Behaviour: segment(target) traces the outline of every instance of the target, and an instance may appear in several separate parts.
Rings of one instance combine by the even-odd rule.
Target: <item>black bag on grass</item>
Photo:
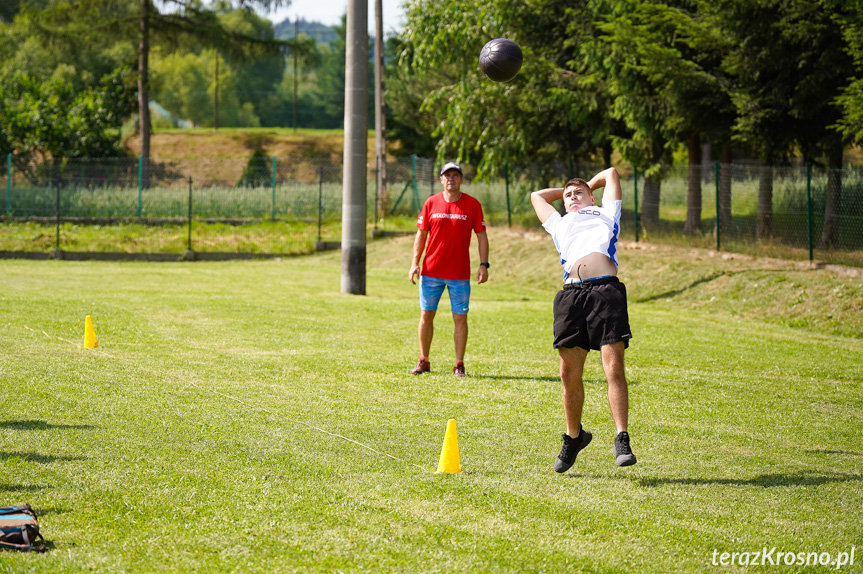
[[[0,549],[5,548],[28,552],[33,551],[41,552],[46,550],[44,544],[35,545],[37,541],[45,542],[39,531],[39,526],[37,516],[28,503],[20,506],[0,507]]]

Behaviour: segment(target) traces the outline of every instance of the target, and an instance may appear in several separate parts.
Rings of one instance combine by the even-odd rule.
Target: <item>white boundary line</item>
[[[303,421],[295,421],[309,428],[330,436],[336,437],[357,445],[380,455],[402,463],[412,465],[425,471],[429,471],[424,467],[413,463],[409,463],[390,454],[378,450],[368,445],[336,433],[331,432]],[[237,402],[253,409],[257,409],[273,416],[277,415],[263,407],[253,405],[230,395],[211,389],[206,389],[215,394]]]

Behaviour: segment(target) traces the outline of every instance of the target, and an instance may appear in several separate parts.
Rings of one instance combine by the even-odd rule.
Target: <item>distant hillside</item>
[[[299,130],[295,133],[289,129],[260,129],[237,130],[229,129],[215,131],[211,129],[187,130],[166,130],[153,134],[151,141],[151,157],[157,161],[208,158],[248,158],[254,150],[261,150],[268,156],[313,158],[341,161],[343,156],[344,134],[342,130]],[[140,154],[141,145],[140,137],[136,135],[126,140],[125,147],[132,157]],[[370,130],[367,148],[370,161],[374,158],[374,133]]]
[[[316,39],[318,43],[327,44],[336,39],[338,36],[334,28],[316,21],[310,21],[300,18],[297,22],[287,19],[279,23],[274,25],[275,34],[276,38],[285,40],[294,38],[296,34],[301,33]]]
[[[157,163],[172,163],[183,166],[183,172],[194,177],[195,180],[217,180],[233,182],[239,180],[246,163],[255,150],[261,150],[266,157],[277,156],[284,170],[290,165],[299,166],[307,161],[328,160],[335,166],[340,166],[343,158],[344,134],[342,130],[300,130],[296,133],[288,129],[220,130],[200,129],[196,130],[170,130],[153,134],[151,141],[151,159]],[[133,136],[124,142],[130,156],[136,157],[140,154],[141,146],[140,136]],[[374,133],[370,131],[367,146],[368,161],[371,166],[374,161]],[[291,162],[286,158],[294,158]]]

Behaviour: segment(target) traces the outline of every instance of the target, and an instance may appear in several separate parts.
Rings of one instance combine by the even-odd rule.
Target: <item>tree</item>
[[[163,58],[156,55],[153,60],[151,94],[167,109],[180,119],[188,120],[197,126],[212,126],[258,127],[261,123],[253,103],[242,99],[241,78],[215,49],[207,49],[196,53],[173,53]]]
[[[521,30],[522,39],[531,49],[541,65],[536,79],[528,78],[528,87],[534,94],[528,102],[542,110],[539,125],[533,127],[536,132],[530,137],[538,146],[543,142],[556,142],[555,146],[547,146],[550,152],[561,158],[572,160],[592,160],[599,154],[604,165],[611,165],[612,138],[627,132],[625,126],[609,112],[613,101],[609,94],[608,77],[594,72],[598,69],[597,63],[606,53],[597,46],[596,39],[601,33],[596,25],[606,7],[597,3],[573,3],[557,2],[538,4],[528,13],[513,13],[506,22]]]
[[[320,52],[321,64],[316,73],[316,97],[324,115],[331,123],[325,127],[341,127],[344,121],[345,69],[346,47],[346,17],[343,16],[340,25],[335,26],[336,38],[330,42]],[[370,81],[369,86],[375,85]]]
[[[843,145],[835,127],[841,116],[835,100],[847,84],[847,76],[852,63],[843,45],[843,36],[828,3],[803,0],[773,0],[758,2],[743,0],[728,0],[720,3],[706,3],[716,23],[733,42],[722,64],[732,80],[730,91],[738,113],[734,128],[738,141],[753,146],[764,166],[759,186],[757,233],[759,237],[770,236],[772,225],[773,164],[787,160],[796,147],[807,159],[824,152],[840,165]]]
[[[101,42],[121,41],[135,38],[138,67],[138,109],[144,186],[149,185],[150,118],[149,113],[150,79],[150,52],[153,42],[168,48],[176,49],[183,45],[193,44],[208,47],[216,47],[230,57],[241,57],[252,46],[265,50],[279,51],[284,43],[270,37],[251,35],[233,31],[223,24],[215,10],[204,6],[197,0],[163,0],[157,3],[152,0],[53,0],[49,9],[39,12],[32,8],[29,12],[39,20],[38,27],[45,37],[73,45],[82,41]],[[227,5],[248,11],[253,5],[265,9],[288,5],[291,0],[223,0],[215,6],[223,11]]]
[[[438,158],[457,157],[464,161],[477,161],[479,176],[499,173],[506,165],[527,160],[548,165],[563,158],[576,159],[575,154],[589,156],[608,140],[609,129],[585,129],[585,121],[596,121],[592,127],[601,125],[602,97],[596,93],[602,84],[580,84],[582,76],[573,69],[582,65],[580,40],[591,32],[587,3],[542,2],[520,3],[498,0],[492,2],[444,0],[437,2],[417,2],[408,5],[407,22],[402,35],[404,42],[397,75],[404,83],[419,87],[420,91],[403,89],[401,94],[421,101],[417,118],[424,122],[435,139]],[[482,46],[493,37],[506,37],[520,44],[526,58],[520,74],[509,83],[495,83],[484,77],[478,68],[477,59]],[[396,111],[410,109],[410,102],[400,101],[399,91],[388,94],[388,100]],[[580,21],[583,25],[575,37],[566,30],[571,21]],[[398,78],[390,84],[398,86]]]
[[[43,24],[42,12],[36,10],[30,2],[15,17],[11,23],[0,23],[0,76],[9,76],[21,72],[41,82],[53,78],[69,84],[75,90],[79,91],[98,86],[102,77],[123,66],[133,67],[135,60],[135,51],[130,43],[119,44],[107,42],[91,33],[74,34],[69,39],[46,33]]]
[[[430,114],[420,110],[422,103],[433,82],[424,79],[417,74],[410,72],[409,67],[399,68],[399,55],[406,53],[402,38],[389,38],[386,45],[387,79],[386,95],[387,99],[387,130],[390,141],[399,141],[399,148],[408,154],[416,154],[422,156],[435,156],[435,143],[430,134],[433,130],[433,121]]]
[[[639,27],[645,26],[637,15],[630,15],[629,10],[638,6],[630,2],[617,2],[597,13],[599,34],[591,41],[593,54],[590,63],[590,74],[604,79],[610,102],[609,113],[625,125],[626,131],[612,135],[612,143],[619,152],[646,176],[641,210],[643,224],[649,227],[658,223],[662,175],[671,159],[673,134],[666,121],[670,114],[667,100],[661,96],[661,82],[651,82],[645,61],[650,62],[664,51],[660,45],[639,39]],[[641,54],[646,47],[648,54]]]
[[[228,126],[238,127],[290,125],[291,118],[284,102],[293,96],[281,88],[281,83],[289,74],[282,54],[250,49],[240,57],[231,57],[214,48],[194,47],[178,49],[154,48],[151,52],[151,97],[181,119],[188,120],[199,126]],[[269,38],[273,35],[271,22],[247,11],[227,9],[217,15],[226,27],[238,33]],[[315,43],[311,38],[301,36],[283,41],[283,49],[290,54],[292,60],[307,65],[315,62],[317,55]]]
[[[283,77],[283,82],[290,79],[290,98],[292,102],[292,107],[290,121],[273,118],[277,125],[290,125],[296,130],[298,126],[299,118],[298,102],[300,81],[308,67],[317,65],[321,59],[316,40],[304,34],[299,32],[299,21],[295,21],[294,36],[285,41],[289,44],[290,56],[290,77],[286,71]],[[283,94],[288,90],[282,90],[278,92],[278,101],[283,102],[287,100]],[[281,118],[285,118],[286,116],[283,112],[277,115]],[[283,110],[283,104],[278,110]]]
[[[2,79],[0,90],[0,154],[12,154],[17,168],[25,173],[32,168],[31,159],[36,158],[46,161],[56,161],[65,157],[95,158],[100,157],[115,157],[119,152],[119,128],[123,120],[134,108],[134,92],[130,70],[120,69],[102,78],[99,87],[78,92],[68,83],[55,79],[41,81],[21,73]]]
[[[152,72],[153,79],[151,89],[159,103],[178,118],[191,121],[194,125],[205,126],[213,126],[213,111],[212,92],[215,82],[214,75],[215,61],[219,56],[215,50],[206,50],[199,54],[175,52],[162,56],[158,51],[154,53]]]
[[[823,4],[830,9],[833,17],[839,26],[845,43],[845,49],[848,56],[852,61],[852,67],[846,70],[849,77],[849,84],[841,89],[836,101],[842,113],[842,117],[837,123],[837,128],[847,140],[863,145],[863,0],[823,0]]]
[[[849,74],[850,69],[860,74],[863,43],[863,17],[860,12],[863,2],[837,2],[829,0],[815,6],[805,8],[794,31],[808,48],[803,60],[808,65],[806,80],[798,90],[797,103],[804,128],[803,137],[797,140],[806,161],[812,162],[818,156],[825,156],[828,169],[823,226],[819,246],[823,249],[834,247],[838,242],[840,217],[842,210],[842,165],[845,146],[854,141],[853,130],[846,129],[850,117],[847,96],[860,81]]]
[[[0,6],[0,21],[4,21],[11,22],[18,11],[20,7],[21,0],[5,0]]]
[[[253,107],[253,112],[263,126],[272,126],[285,125],[280,122],[285,103],[276,90],[285,73],[285,54],[296,55],[305,62],[315,55],[315,42],[309,37],[284,39],[280,50],[258,50],[255,45],[248,47],[241,58],[233,58],[226,61],[231,67],[236,83],[236,97],[240,105],[249,104]],[[228,4],[219,14],[219,19],[228,30],[247,37],[275,39],[274,27],[270,21],[246,10],[234,10]]]
[[[256,148],[249,159],[245,168],[237,185],[247,187],[264,187],[270,185],[272,174],[269,159],[260,148]]]
[[[646,225],[657,223],[661,174],[673,150],[684,144],[687,150],[689,169],[685,233],[701,233],[701,143],[704,138],[719,137],[729,131],[733,115],[731,103],[719,68],[726,45],[720,35],[706,23],[696,3],[683,0],[665,3],[648,0],[620,0],[611,3],[611,11],[601,15],[602,21],[598,26],[602,33],[598,40],[605,57],[595,59],[595,73],[609,78],[609,91],[614,100],[610,112],[625,124],[632,134],[614,140],[624,156],[647,175],[642,213]]]

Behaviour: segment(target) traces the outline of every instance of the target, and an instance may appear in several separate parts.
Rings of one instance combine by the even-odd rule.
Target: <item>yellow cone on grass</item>
[[[456,429],[456,421],[453,419],[449,419],[447,425],[446,432],[438,466],[436,473],[457,473],[461,472],[459,452]]]
[[[94,329],[92,321],[91,316],[87,315],[85,321],[85,333],[84,344],[85,348],[92,348],[98,346],[97,338]]]

